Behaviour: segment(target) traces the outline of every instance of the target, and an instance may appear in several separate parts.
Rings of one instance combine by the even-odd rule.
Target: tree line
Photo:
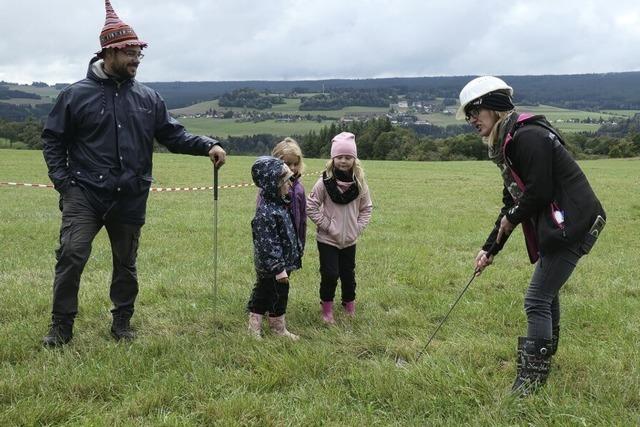
[[[302,135],[291,135],[299,142],[305,156],[313,158],[330,158],[331,138],[342,131],[353,132],[357,136],[358,152],[361,159],[384,160],[442,161],[453,160],[487,160],[487,150],[477,133],[469,133],[454,135],[446,135],[446,131],[439,136],[421,135],[410,127],[394,126],[387,117],[347,123],[334,123],[319,130]],[[562,135],[570,152],[578,159],[608,157],[616,158],[640,156],[640,114],[632,118],[594,134],[582,133],[567,133]],[[0,139],[8,140],[3,146],[7,148],[42,149],[41,134],[43,123],[32,118],[22,122],[9,122],[0,119]],[[264,155],[269,153],[282,136],[265,134],[231,137],[221,140],[225,148],[231,155]],[[165,151],[161,146],[157,144],[157,151]]]
[[[242,88],[223,95],[219,98],[219,105],[222,107],[237,107],[249,109],[255,109],[262,110],[271,108],[274,104],[285,104],[284,98],[280,96],[264,94],[264,95],[253,89],[247,88]]]
[[[335,123],[324,127],[318,131],[312,131],[303,135],[291,135],[298,141],[305,156],[312,158],[330,158],[331,138],[342,131],[353,132],[357,136],[358,156],[365,160],[404,160],[423,161],[484,160],[488,159],[487,150],[480,137],[474,133],[468,133],[442,137],[422,136],[409,127],[394,126],[387,117],[369,120],[365,122]],[[576,159],[582,159],[611,157],[616,158],[640,156],[640,131],[621,136],[615,136],[602,134],[570,133],[562,135],[568,149]],[[229,138],[222,141],[225,148],[231,155],[268,155],[275,145],[283,137],[265,134]]]
[[[367,90],[349,89],[343,89],[341,90],[331,90],[330,92],[301,98],[301,103],[299,108],[301,111],[320,110],[338,110],[350,106],[388,107],[390,103],[397,102],[398,96],[397,90],[387,89],[371,89]]]

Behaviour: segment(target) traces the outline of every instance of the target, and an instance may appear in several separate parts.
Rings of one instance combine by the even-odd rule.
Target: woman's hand
[[[476,273],[477,274],[479,275],[487,266],[492,264],[493,260],[493,255],[487,256],[488,252],[483,250],[480,250],[477,255],[475,259],[475,263]]]

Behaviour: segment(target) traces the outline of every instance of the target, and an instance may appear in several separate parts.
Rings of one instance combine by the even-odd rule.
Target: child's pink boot
[[[299,335],[294,334],[287,330],[286,325],[285,314],[277,317],[269,317],[269,323],[271,331],[276,335],[286,337],[294,341],[299,340]]]
[[[261,327],[263,315],[251,312],[250,311],[249,316],[248,330],[252,336],[253,336],[257,339],[261,339],[262,337],[261,331]]]
[[[331,325],[335,324],[335,321],[333,315],[333,301],[321,301],[322,313],[322,319],[326,324]]]
[[[351,317],[355,317],[355,300],[348,302],[344,302],[343,305],[347,316]]]

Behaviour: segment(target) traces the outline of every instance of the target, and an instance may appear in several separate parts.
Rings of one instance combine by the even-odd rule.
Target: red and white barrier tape
[[[201,187],[154,187],[150,188],[150,192],[169,192],[192,191],[209,191],[215,188],[212,186],[203,186]],[[54,188],[53,184],[36,184],[28,183],[6,182],[0,182],[0,186],[30,187],[39,188]],[[222,185],[217,187],[218,189],[243,188],[255,186],[253,183],[240,183],[238,184]],[[305,174],[301,176],[315,176],[320,174],[322,172],[316,172],[314,173]]]
[[[6,182],[0,182],[0,186],[22,186],[26,187],[47,188],[54,188],[53,185],[49,184],[36,184],[26,183]]]

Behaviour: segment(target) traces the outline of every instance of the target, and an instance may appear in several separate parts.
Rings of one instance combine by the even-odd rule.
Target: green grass
[[[151,193],[139,254],[140,291],[133,323],[140,336],[132,344],[117,344],[109,337],[111,256],[104,230],[98,236],[82,280],[74,341],[63,350],[45,350],[39,345],[49,318],[55,250],[60,219],[57,194],[51,189],[0,187],[0,349],[0,425],[601,425],[636,425],[640,423],[639,306],[640,200],[637,196],[639,159],[580,162],[610,215],[606,230],[591,254],[583,259],[562,292],[563,334],[548,385],[536,396],[522,400],[512,400],[507,392],[513,378],[516,337],[526,331],[522,300],[531,272],[519,231],[493,265],[474,282],[421,360],[412,361],[472,274],[472,259],[489,231],[500,205],[501,185],[495,166],[487,162],[364,162],[374,202],[372,222],[359,242],[357,259],[358,299],[357,317],[350,322],[338,311],[338,326],[326,329],[321,323],[318,302],[318,259],[311,224],[303,270],[293,273],[287,318],[291,330],[301,335],[301,342],[293,343],[270,336],[258,343],[248,337],[244,308],[254,281],[250,224],[255,204],[255,188],[222,189],[219,195],[218,301],[213,300],[213,204],[211,192]],[[161,154],[155,156],[156,186],[210,186],[211,166],[206,158]],[[47,182],[46,169],[40,152],[3,150],[0,159],[0,181]],[[220,185],[250,181],[251,157],[231,157],[220,173]],[[308,171],[318,171],[325,160],[307,159]],[[411,361],[404,369],[394,366],[396,354]],[[303,183],[309,192],[316,177],[304,177]]]
[[[27,147],[27,145],[22,142],[15,142],[15,141],[11,144],[9,140],[4,138],[0,138],[0,148],[5,149],[3,148],[24,149],[29,149],[29,147]]]
[[[53,87],[34,87],[29,85],[6,84],[10,90],[16,90],[29,93],[33,93],[41,96],[55,99],[60,91]]]
[[[609,110],[601,112],[594,112],[566,109],[543,105],[538,106],[518,105],[519,111],[545,115],[550,122],[562,132],[594,132],[598,130],[600,126],[599,124],[582,123],[568,123],[567,120],[576,119],[583,120],[589,118],[596,120],[601,117],[606,120],[621,117],[630,117],[639,111],[633,110]],[[435,125],[442,126],[461,124],[462,122],[455,119],[455,114],[448,115],[440,113],[432,113],[434,114],[420,115],[420,118],[428,121]]]
[[[46,104],[55,102],[55,98],[45,98],[38,99],[15,98],[0,100],[0,102],[15,105],[31,105]]]
[[[364,115],[376,113],[381,114],[388,112],[388,108],[384,107],[351,106],[336,110],[325,110],[303,111],[299,110],[300,103],[300,99],[296,98],[285,98],[285,104],[275,104],[271,109],[263,110],[269,112],[275,112],[285,114],[290,114],[305,115],[309,114],[313,116],[320,115],[328,117],[339,118],[346,115]],[[242,108],[232,107],[220,107],[218,101],[211,101],[203,102],[187,107],[171,110],[172,113],[178,115],[183,114],[188,115],[197,114],[201,114],[210,109],[213,109],[225,111],[231,109],[235,111],[242,111]]]
[[[10,90],[16,90],[29,93],[33,93],[41,96],[42,98],[38,100],[34,99],[20,98],[14,98],[0,101],[1,102],[18,105],[25,105],[29,104],[31,105],[47,103],[54,103],[59,92],[60,91],[52,87],[35,87],[28,85],[6,84]]]
[[[191,132],[197,134],[213,135],[219,137],[250,135],[261,134],[270,134],[284,136],[296,134],[305,134],[313,130],[319,131],[322,127],[332,124],[329,120],[320,122],[314,121],[279,122],[274,120],[269,120],[258,122],[238,122],[234,119],[187,118],[183,118],[179,121]]]
[[[220,108],[218,100],[214,100],[212,101],[207,101],[194,104],[193,105],[181,108],[170,110],[172,114],[177,115],[189,115],[202,114],[211,109],[214,109],[219,111],[221,110],[225,111],[229,108],[224,107]]]
[[[636,110],[603,110],[602,112],[603,114],[607,114],[615,117],[619,116],[626,117],[633,117],[635,114],[640,113],[640,111]]]

